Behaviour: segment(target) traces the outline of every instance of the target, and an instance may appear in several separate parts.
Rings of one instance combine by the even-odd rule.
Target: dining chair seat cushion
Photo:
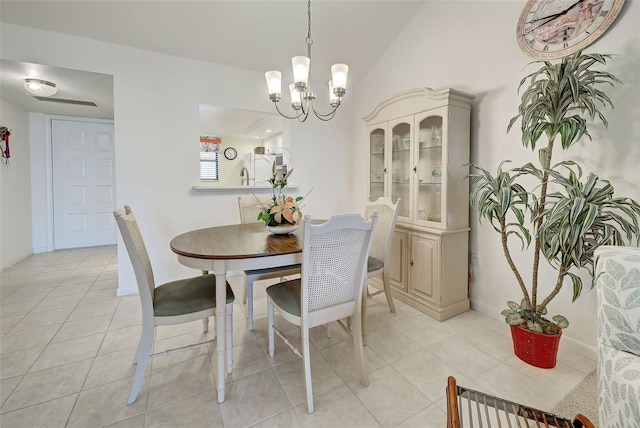
[[[368,257],[367,266],[367,272],[373,272],[382,269],[384,266],[384,262],[376,258],[370,256]]]
[[[267,287],[266,292],[274,304],[286,312],[295,316],[300,317],[301,315],[301,309],[300,305],[301,301],[301,280],[299,279],[292,280],[283,282]]]
[[[157,287],[154,294],[154,316],[158,317],[182,315],[209,309],[216,306],[216,293],[215,289],[216,281],[215,275],[203,275],[199,276],[170,282]],[[235,299],[233,292],[227,281],[226,299],[226,303],[232,303]]]
[[[280,272],[284,270],[290,270],[301,269],[301,264],[295,264],[297,265],[281,266],[273,267],[258,269],[245,270],[244,273],[249,276],[250,275],[261,275]]]

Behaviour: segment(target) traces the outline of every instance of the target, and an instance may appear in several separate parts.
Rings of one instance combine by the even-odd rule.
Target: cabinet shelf
[[[435,146],[423,146],[421,142],[421,144],[419,148],[422,152],[422,150],[427,151],[440,151],[442,150],[442,146],[441,145]]]

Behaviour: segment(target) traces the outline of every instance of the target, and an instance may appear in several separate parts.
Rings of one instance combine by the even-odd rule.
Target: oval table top
[[[170,243],[171,250],[176,254],[192,258],[209,259],[238,259],[262,257],[297,253],[302,251],[304,226],[301,224],[296,231],[290,234],[283,235],[271,234],[263,223],[248,223],[205,228],[184,233],[173,238]]]

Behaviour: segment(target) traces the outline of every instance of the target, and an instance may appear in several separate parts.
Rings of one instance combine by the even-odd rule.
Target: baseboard
[[[11,267],[34,254],[33,250],[30,250],[29,252],[23,255],[14,258],[5,263],[1,266],[0,267],[0,271],[3,271]]]
[[[138,288],[136,287],[130,287],[122,288],[118,287],[116,293],[117,296],[123,296],[127,295],[138,294]]]

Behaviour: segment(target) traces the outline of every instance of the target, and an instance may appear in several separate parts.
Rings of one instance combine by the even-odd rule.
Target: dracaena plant
[[[505,161],[501,162],[495,175],[480,166],[472,165],[470,203],[476,207],[480,222],[486,218],[500,235],[503,253],[523,295],[522,303],[508,302],[508,308],[502,312],[508,325],[520,325],[533,331],[552,334],[569,325],[565,316],[557,315],[550,320],[546,320],[547,306],[566,282],[573,285],[573,302],[580,296],[583,282],[574,269],[585,268],[593,275],[593,252],[600,245],[622,245],[633,240],[639,242],[639,229],[640,205],[629,198],[616,198],[611,184],[591,172],[583,183],[581,166],[570,160],[552,165],[552,155],[558,139],[562,149],[566,150],[583,137],[591,139],[587,125],[598,119],[606,128],[608,123],[600,109],[613,106],[612,101],[601,88],[605,85],[613,85],[621,82],[610,73],[592,68],[605,65],[611,56],[578,52],[555,63],[540,60],[541,68],[522,79],[518,91],[524,87],[517,115],[509,121],[507,132],[520,120],[522,136],[522,144],[533,151],[544,136],[547,145],[538,149],[539,168],[530,162],[523,166],[504,170]],[[517,239],[524,250],[534,241],[533,261],[531,282],[527,285],[513,259],[508,244],[511,239]],[[541,300],[538,296],[538,281],[540,261],[543,256],[558,272],[552,291]],[[534,183],[530,189],[525,188],[523,182]]]

